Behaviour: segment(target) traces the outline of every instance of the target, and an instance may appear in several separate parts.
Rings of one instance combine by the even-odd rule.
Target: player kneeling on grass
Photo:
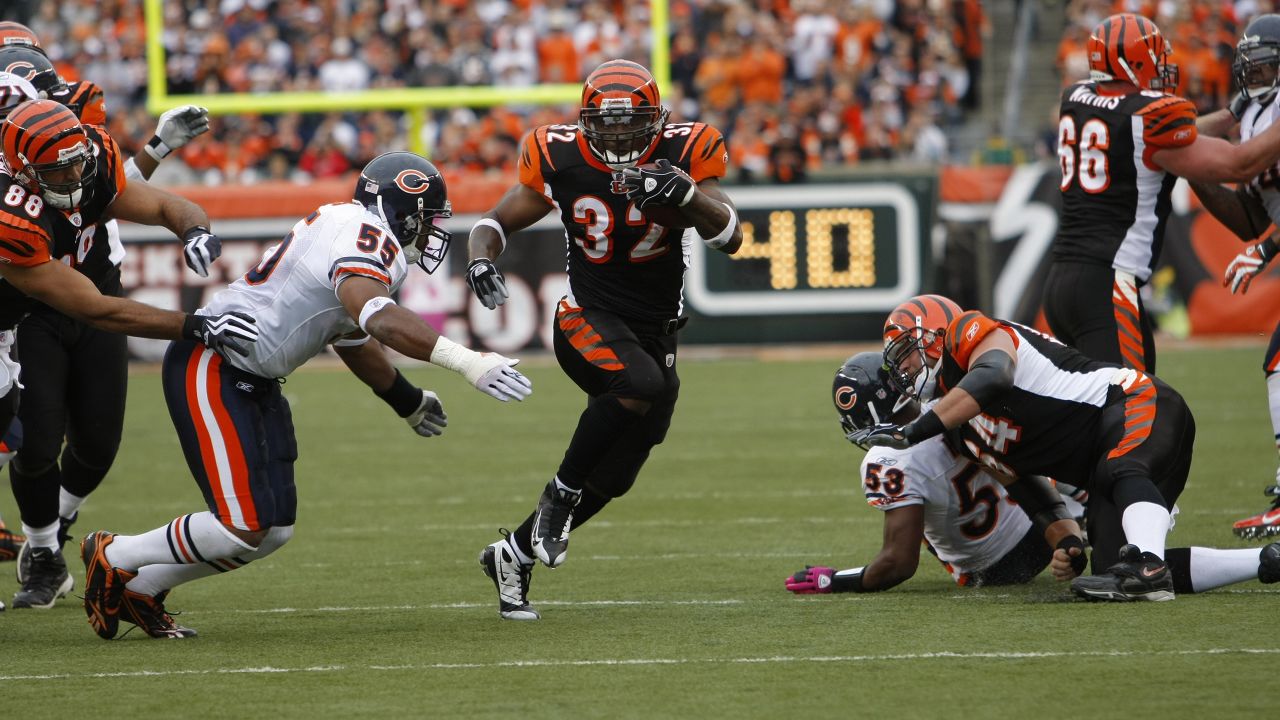
[[[408,356],[457,371],[480,390],[501,401],[525,399],[532,386],[513,366],[518,362],[493,353],[476,353],[441,336],[416,314],[397,305],[391,296],[402,284],[412,263],[431,273],[444,259],[451,237],[435,223],[452,215],[443,177],[431,163],[409,152],[393,152],[377,157],[364,168],[350,203],[324,205],[302,220],[245,275],[220,292],[201,313],[243,312],[257,318],[260,340],[244,357],[223,357],[193,341],[173,342],[163,364],[164,391],[187,460],[209,510],[185,515],[142,535],[126,536],[98,530],[84,538],[81,551],[86,568],[85,610],[94,629],[102,638],[114,638],[121,619],[139,626],[151,637],[188,638],[196,632],[175,624],[162,605],[168,592],[180,583],[235,570],[278,549],[292,536],[296,507],[293,465],[298,455],[289,405],[278,382],[331,343],[344,363],[422,437],[440,435],[446,424],[445,412],[435,393],[415,387],[390,364],[379,343]]]

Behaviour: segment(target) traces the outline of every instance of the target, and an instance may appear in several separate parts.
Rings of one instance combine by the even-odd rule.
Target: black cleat
[[[1119,602],[1140,601],[1165,601],[1175,599],[1172,576],[1165,562],[1152,553],[1144,553],[1136,545],[1128,544],[1120,548],[1119,561],[1102,574],[1078,577],[1072,581],[1071,588],[1079,596],[1090,600]]]
[[[1258,575],[1260,582],[1267,584],[1280,582],[1280,542],[1274,542],[1261,549],[1259,557],[1259,568]]]
[[[68,573],[66,564],[60,551],[47,548],[33,548],[29,551],[30,559],[30,569],[22,588],[14,596],[12,604],[14,609],[49,609],[53,607],[56,600],[66,596],[74,586],[74,580]]]
[[[531,580],[533,564],[522,565],[511,548],[508,532],[503,531],[504,538],[489,545],[481,552],[479,560],[484,573],[492,580],[499,595],[499,606],[500,616],[505,619],[526,621],[541,619],[538,611],[528,603],[527,596]]]
[[[17,555],[16,575],[19,584],[25,584],[31,563],[28,551],[28,546],[24,539]],[[66,542],[70,539],[70,528],[76,521],[78,517],[78,511],[69,518],[59,517],[59,528],[57,538],[60,549],[65,547]]]
[[[549,568],[559,567],[566,557],[573,512],[581,498],[582,491],[558,487],[554,478],[546,487],[540,498],[534,517],[531,541],[536,557]]]
[[[180,639],[196,637],[198,633],[193,629],[181,626],[175,623],[172,616],[165,610],[164,603],[168,590],[153,596],[146,595],[125,589],[120,603],[119,614],[120,619],[140,627],[151,638]]]

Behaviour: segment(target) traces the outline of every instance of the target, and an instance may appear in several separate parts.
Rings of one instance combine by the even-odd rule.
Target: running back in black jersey
[[[1117,384],[1118,373],[1129,372],[1111,364],[1094,361],[1054,339],[1025,326],[988,318],[974,310],[957,317],[946,331],[939,380],[940,392],[956,387],[966,373],[974,350],[991,332],[1007,332],[1016,346],[1016,367],[1013,387],[983,408],[980,414],[950,434],[951,443],[975,460],[1010,475],[1044,474],[1079,486],[1086,486],[1097,462],[1098,426],[1104,406],[1123,395]]]
[[[1062,95],[1058,140],[1063,208],[1053,250],[1054,260],[1095,264],[1132,273],[1141,285],[1148,280],[1160,253],[1166,221],[1171,209],[1170,194],[1177,177],[1153,164],[1152,155],[1159,150],[1188,146],[1196,140],[1196,110],[1186,99],[1153,91],[1128,90],[1125,94],[1108,94],[1092,81],[1070,85]]]
[[[593,156],[577,125],[550,125],[537,128],[524,139],[519,162],[519,181],[540,194],[558,209],[566,231],[570,300],[579,307],[604,309],[630,319],[663,322],[683,314],[683,278],[689,257],[683,230],[673,230],[649,222],[628,198],[614,171]],[[688,173],[696,182],[725,175],[728,153],[721,133],[709,125],[694,123],[666,123],[657,144],[639,163],[652,162],[664,158]]]
[[[105,237],[99,237],[107,209],[126,185],[122,159],[117,144],[100,128],[85,124],[84,129],[95,153],[96,171],[91,192],[79,208],[73,211],[60,210],[45,203],[39,194],[33,193],[7,173],[0,173],[0,262],[21,266],[32,266],[53,261],[61,261],[80,271],[99,285],[115,272],[115,263],[110,260],[110,249]],[[37,305],[6,282],[0,279],[0,329],[9,328]]]

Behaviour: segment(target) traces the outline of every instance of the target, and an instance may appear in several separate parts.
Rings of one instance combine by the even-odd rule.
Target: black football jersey
[[[519,160],[520,182],[542,195],[558,210],[566,232],[570,297],[579,306],[603,309],[634,320],[664,322],[683,313],[683,284],[689,256],[682,229],[669,229],[648,221],[628,198],[611,169],[593,155],[577,125],[550,125],[539,127],[525,137]],[[725,175],[728,153],[720,131],[703,123],[666,123],[655,147],[638,163],[649,163],[664,158],[688,173],[696,181]]]
[[[950,433],[949,440],[954,447],[979,462],[1010,475],[1040,474],[1085,487],[1097,461],[1098,429],[1103,407],[1123,397],[1119,366],[1091,359],[1058,341],[1022,325],[988,318],[973,310],[955,318],[946,332],[938,382],[940,393],[955,387],[966,374],[974,348],[992,332],[1006,332],[1014,340],[1017,360],[1013,387],[982,407],[979,415]]]
[[[1058,147],[1063,205],[1059,228],[1052,250],[1054,259],[1100,265],[1132,273],[1141,285],[1148,280],[1160,254],[1167,219],[1171,209],[1170,195],[1177,178],[1151,162],[1154,151],[1187,146],[1196,140],[1196,110],[1186,99],[1153,91],[1134,91],[1121,95],[1100,93],[1097,83],[1089,81],[1070,86],[1063,92],[1058,133]]]
[[[67,88],[62,92],[52,93],[49,98],[67,107],[73,111],[84,125],[92,125],[105,126],[106,122],[104,93],[101,88],[91,81],[75,81],[67,84]]]
[[[7,173],[0,174],[0,262],[18,266],[33,266],[52,261],[61,261],[82,272],[97,284],[114,271],[115,263],[111,256],[111,249],[101,224],[107,209],[126,185],[122,160],[116,143],[101,128],[85,125],[84,129],[95,151],[96,171],[88,198],[75,211],[63,211],[48,205],[38,193],[33,193]],[[11,327],[38,304],[23,295],[7,282],[0,280],[0,329]]]

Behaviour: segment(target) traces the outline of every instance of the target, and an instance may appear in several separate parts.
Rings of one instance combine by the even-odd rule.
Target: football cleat
[[[14,560],[17,558],[26,541],[25,537],[10,530],[0,521],[0,562]]]
[[[1120,549],[1118,562],[1111,566],[1104,574],[1077,577],[1071,583],[1072,590],[1079,596],[1090,600],[1119,602],[1140,601],[1166,601],[1175,599],[1172,576],[1165,562],[1152,553],[1141,551],[1136,545],[1126,544]]]
[[[544,489],[535,512],[531,540],[535,554],[540,561],[550,568],[558,567],[566,557],[573,512],[581,498],[582,491],[560,487],[554,478]]]
[[[1264,491],[1267,496],[1275,498],[1270,509],[1256,515],[1234,522],[1233,531],[1239,537],[1250,540],[1258,539],[1280,534],[1280,485],[1272,484]]]
[[[66,596],[74,586],[74,579],[69,575],[63,555],[59,550],[37,547],[29,550],[30,560],[29,571],[21,589],[14,596],[12,605],[16,609],[34,608],[39,609],[51,609],[56,600]]]
[[[120,617],[120,606],[125,584],[137,574],[111,566],[105,556],[106,547],[114,540],[115,534],[105,531],[97,531],[86,536],[81,543],[81,556],[86,568],[84,607],[89,623],[102,639],[112,639],[116,634]]]
[[[1280,582],[1280,542],[1269,544],[1261,549],[1259,557],[1259,567],[1258,576],[1261,583],[1268,584]]]
[[[19,584],[25,583],[30,567],[30,558],[27,551],[28,547],[24,540],[17,554],[16,576]],[[59,548],[63,548],[70,537],[70,528],[76,521],[78,517],[78,511],[69,518],[59,517],[59,528],[57,537]]]
[[[140,628],[149,636],[153,638],[181,639],[195,637],[198,633],[193,629],[184,627],[175,623],[172,616],[166,611],[163,602],[168,593],[167,589],[153,597],[126,589],[123,593],[119,608],[119,618]]]
[[[510,534],[503,530],[504,538],[487,546],[480,555],[479,561],[484,572],[493,582],[498,592],[500,616],[505,619],[526,621],[541,619],[538,611],[529,604],[527,598],[533,568],[533,564],[521,564],[511,545]]]

